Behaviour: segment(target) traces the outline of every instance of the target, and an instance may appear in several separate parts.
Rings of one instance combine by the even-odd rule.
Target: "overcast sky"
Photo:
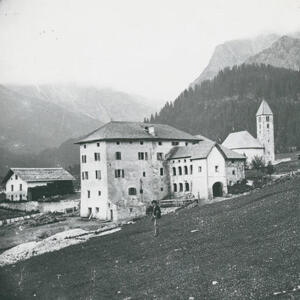
[[[127,92],[164,100],[172,100],[198,76],[207,64],[215,46],[227,40],[251,37],[259,34],[273,32],[284,33],[300,30],[300,0],[129,0],[0,0],[0,83],[34,83],[73,82],[114,88]]]

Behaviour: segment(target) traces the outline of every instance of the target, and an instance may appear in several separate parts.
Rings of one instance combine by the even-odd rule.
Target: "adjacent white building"
[[[56,186],[57,190],[61,190],[63,194],[64,193],[73,192],[73,180],[75,180],[72,175],[62,168],[11,168],[3,179],[2,183],[5,184],[5,189],[6,199],[12,201],[25,201],[36,200],[34,196],[34,189],[38,187],[46,187],[50,184]]]
[[[224,146],[247,157],[247,165],[249,166],[251,162],[255,156],[263,158],[266,164],[270,162],[274,164],[275,158],[274,133],[274,125],[273,114],[267,102],[263,100],[256,114],[257,139],[255,138],[247,131],[234,132],[229,134],[222,144]]]
[[[208,200],[215,196],[220,196],[226,193],[230,178],[231,184],[244,178],[244,167],[245,157],[200,136],[196,137],[167,125],[130,122],[110,122],[80,140],[81,178],[81,206],[80,213],[82,217],[92,216],[100,219],[111,220],[117,220],[144,215],[146,206],[153,200],[159,200],[169,197],[180,197],[185,194],[192,193],[194,197]],[[228,175],[228,163],[234,171],[234,177]]]

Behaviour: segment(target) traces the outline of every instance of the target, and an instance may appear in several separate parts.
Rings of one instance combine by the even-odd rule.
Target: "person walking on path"
[[[153,200],[151,204],[152,204],[153,209],[152,213],[152,217],[154,221],[154,236],[158,236],[159,232],[159,226],[158,221],[161,217],[161,210],[159,206],[157,201],[155,200]]]

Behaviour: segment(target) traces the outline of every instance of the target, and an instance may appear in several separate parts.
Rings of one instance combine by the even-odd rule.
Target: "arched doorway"
[[[215,183],[214,183],[212,187],[213,193],[213,197],[222,197],[223,195],[223,186],[221,182],[217,182]]]

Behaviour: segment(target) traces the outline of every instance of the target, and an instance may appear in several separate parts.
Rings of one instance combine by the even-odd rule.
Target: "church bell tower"
[[[268,104],[265,100],[263,100],[256,114],[257,136],[258,141],[264,146],[264,159],[266,164],[270,163],[269,162],[273,163],[275,161],[274,138],[274,127],[273,114]]]

